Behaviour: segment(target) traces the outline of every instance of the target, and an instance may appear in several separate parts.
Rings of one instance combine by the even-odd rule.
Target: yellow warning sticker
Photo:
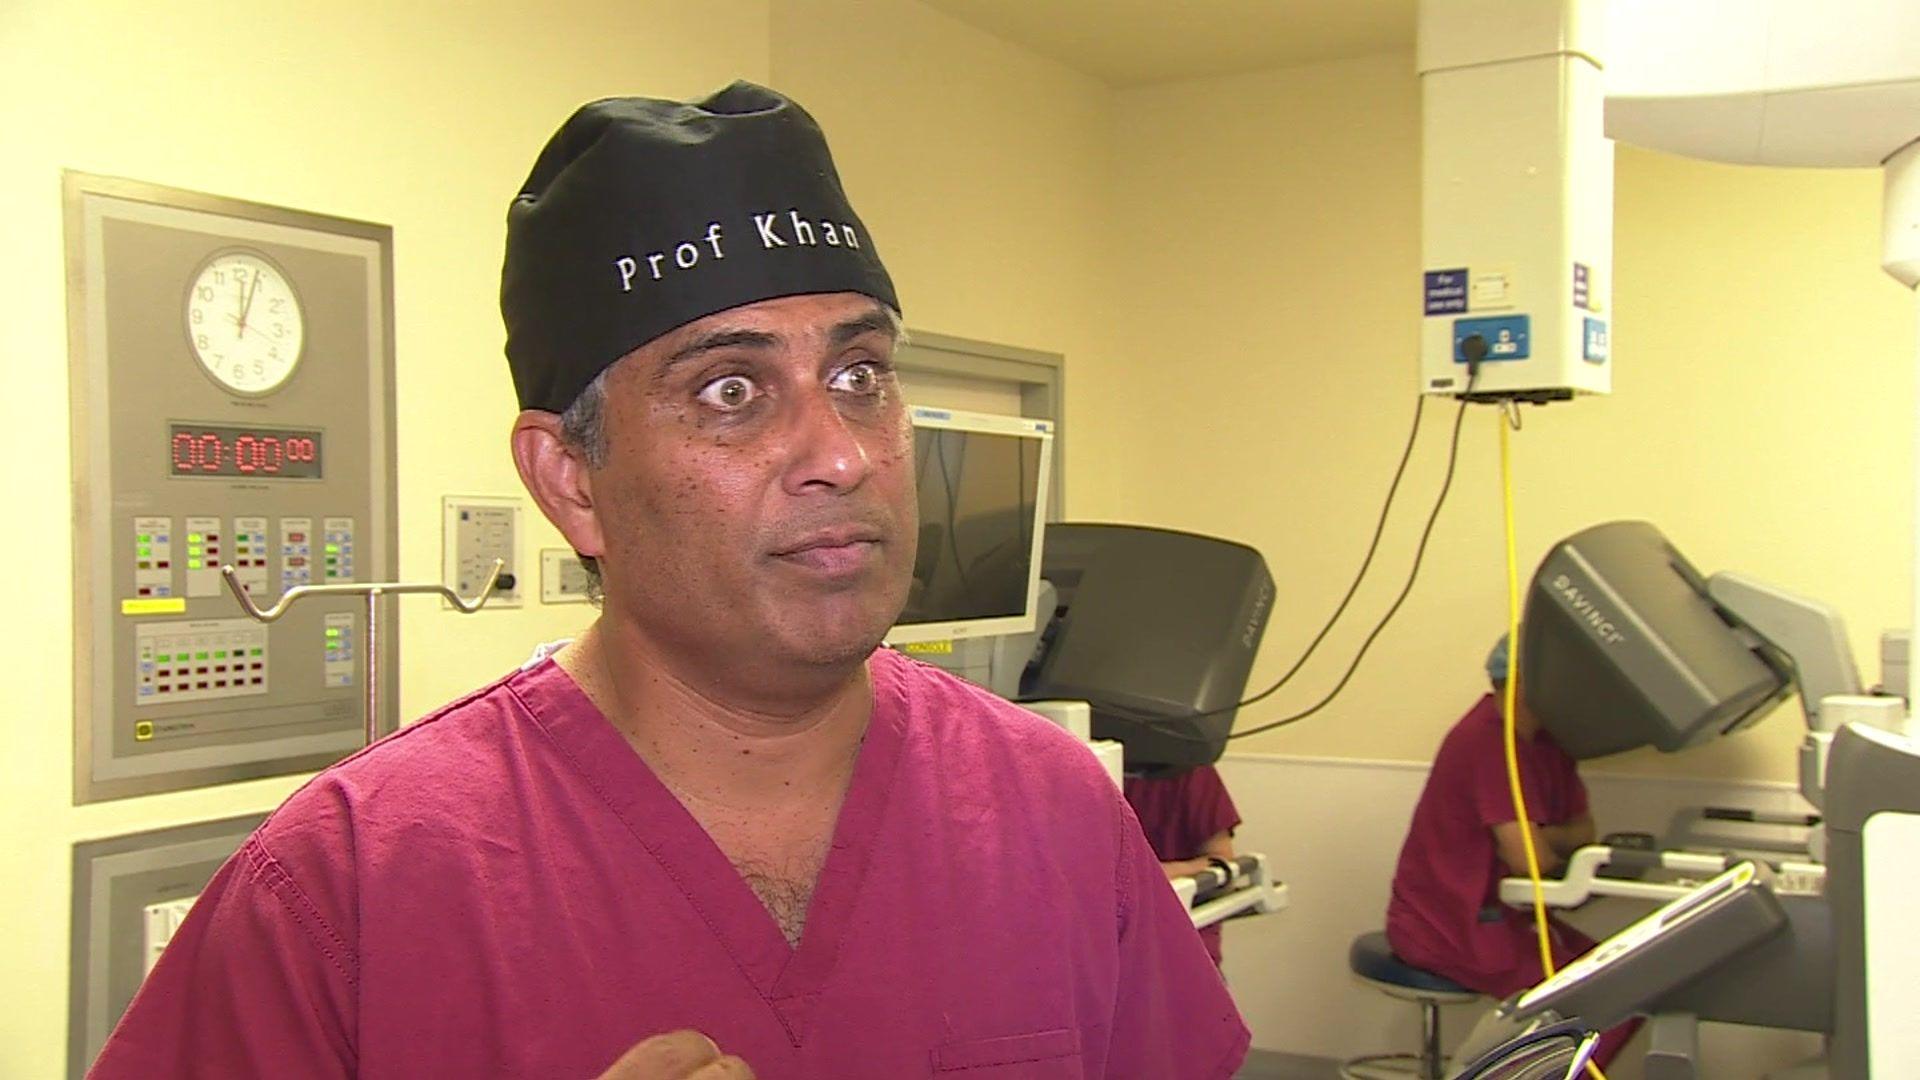
[[[121,613],[125,616],[164,614],[180,614],[186,611],[185,598],[175,597],[124,599],[121,604]]]
[[[153,737],[154,731],[154,727],[152,721],[140,721],[135,723],[135,736],[136,740],[143,741],[149,740]]]
[[[912,655],[951,655],[954,651],[953,641],[948,639],[915,643],[910,643],[899,646],[902,652]]]

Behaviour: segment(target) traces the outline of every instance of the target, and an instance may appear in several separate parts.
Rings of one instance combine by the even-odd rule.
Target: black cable
[[[1416,410],[1409,436],[1383,504],[1368,550],[1348,590],[1330,617],[1292,666],[1268,688],[1241,702],[1238,707],[1255,704],[1270,696],[1290,681],[1314,653],[1352,601],[1364,579],[1379,548],[1393,503],[1411,457],[1421,425],[1427,394],[1416,396]]]
[[[1247,737],[1280,728],[1310,717],[1328,705],[1344,690],[1373,644],[1404,603],[1417,580],[1431,536],[1448,495],[1456,472],[1459,444],[1465,413],[1480,372],[1480,365],[1475,358],[1468,361],[1470,376],[1466,390],[1462,392],[1451,435],[1446,469],[1441,486],[1422,532],[1407,579],[1397,597],[1366,637],[1339,681],[1322,699],[1300,712],[1225,735],[1228,740]],[[1157,734],[1180,741],[1210,744],[1217,740],[1168,730],[1169,725],[1234,712],[1245,705],[1256,703],[1271,693],[1271,689],[1235,705],[1175,718],[1142,716],[1121,708],[1103,707],[1100,711],[1157,729]]]
[[[1462,399],[1457,411],[1450,443],[1447,468],[1443,482],[1423,531],[1406,581],[1398,596],[1363,642],[1345,673],[1331,691],[1319,701],[1298,713],[1228,734],[1228,739],[1243,738],[1289,725],[1316,713],[1334,700],[1350,681],[1373,644],[1409,596],[1423,562],[1430,538],[1450,490],[1456,469],[1460,436],[1468,402]]]

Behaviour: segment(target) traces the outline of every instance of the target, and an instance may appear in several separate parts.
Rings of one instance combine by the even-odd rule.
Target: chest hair
[[[728,853],[733,866],[773,918],[790,946],[797,946],[802,936],[816,881],[823,860],[813,853],[788,858],[740,857]]]

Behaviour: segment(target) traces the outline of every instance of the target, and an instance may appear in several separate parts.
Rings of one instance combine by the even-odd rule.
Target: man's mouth
[[[865,571],[879,556],[881,537],[879,530],[864,525],[819,530],[780,544],[772,553],[777,560],[831,577],[849,576]]]

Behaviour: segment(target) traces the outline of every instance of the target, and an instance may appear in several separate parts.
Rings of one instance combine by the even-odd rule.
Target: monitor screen
[[[887,639],[892,644],[1026,632],[1033,629],[1051,461],[1052,424],[1048,421],[914,406],[912,414],[919,515],[918,547],[907,605]]]

